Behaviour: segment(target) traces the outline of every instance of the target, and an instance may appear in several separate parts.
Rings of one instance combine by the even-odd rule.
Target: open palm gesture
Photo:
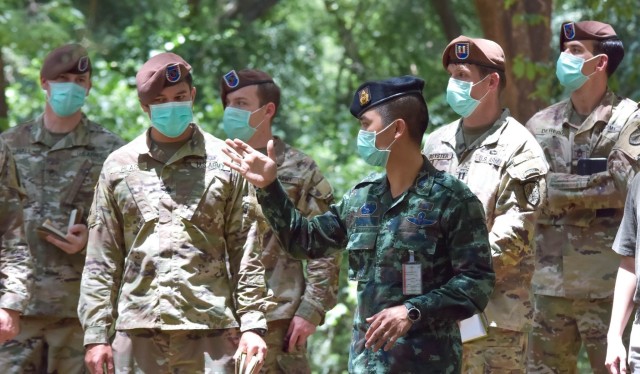
[[[226,139],[226,147],[221,150],[231,159],[222,161],[225,165],[237,171],[250,183],[259,188],[266,187],[277,179],[277,166],[275,160],[275,153],[273,144],[273,140],[269,140],[267,147],[267,156],[261,153],[239,139]]]

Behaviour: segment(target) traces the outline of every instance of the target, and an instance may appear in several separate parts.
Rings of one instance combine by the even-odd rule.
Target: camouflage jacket
[[[2,276],[0,280],[0,308],[11,309],[23,313],[28,303],[33,279],[33,267],[32,260],[25,236],[23,224],[23,210],[21,200],[24,194],[20,184],[17,169],[9,148],[4,141],[0,140],[0,272]]]
[[[77,318],[77,307],[81,275],[84,264],[85,252],[70,255],[39,237],[35,229],[39,227],[48,219],[63,232],[67,231],[71,211],[76,208],[81,208],[86,218],[90,207],[94,189],[103,163],[109,154],[124,143],[119,137],[83,116],[77,127],[57,142],[44,127],[43,115],[32,121],[8,130],[1,135],[12,150],[26,194],[24,205],[24,220],[28,243],[33,257],[35,277],[31,299],[25,311],[25,315]]]
[[[550,167],[547,177],[547,198],[538,221],[536,237],[536,268],[532,282],[534,293],[552,296],[582,298],[603,298],[612,296],[619,260],[611,247],[622,216],[627,186],[638,169],[637,159],[640,154],[640,119],[634,102],[617,96],[608,90],[599,105],[586,119],[582,120],[574,111],[569,98],[536,113],[525,125],[541,145]],[[606,170],[587,175],[578,175],[578,160],[589,158],[606,158]]]
[[[459,371],[461,345],[457,320],[467,318],[485,307],[493,288],[495,276],[491,268],[490,248],[482,205],[469,189],[450,175],[438,171],[425,159],[414,185],[396,199],[392,198],[385,174],[374,174],[359,183],[325,214],[307,220],[295,210],[279,181],[258,191],[258,197],[265,215],[288,251],[296,258],[316,258],[326,256],[346,248],[349,256],[349,279],[357,282],[357,308],[354,319],[354,329],[349,362],[349,373],[370,373],[423,372],[426,366],[434,372]],[[421,311],[422,319],[416,322],[407,334],[399,339],[392,350],[373,352],[363,346],[368,325],[365,319],[386,308],[400,305],[408,301]],[[402,265],[410,261],[411,252],[415,253],[415,261],[421,266],[422,294],[403,295]]]
[[[257,212],[255,193],[241,176],[223,165],[222,141],[194,126],[194,136],[170,157],[150,139],[148,131],[109,156],[100,175],[89,219],[89,240],[78,311],[85,333],[85,344],[107,343],[110,328],[121,330],[144,328],[176,330],[220,329],[240,327],[242,331],[253,328],[266,328],[265,314],[267,307],[264,269],[260,261],[260,241],[256,218]]]
[[[302,262],[291,257],[283,250],[270,228],[265,221],[263,239],[264,248],[262,257],[268,288],[274,295],[273,299],[278,305],[267,313],[267,321],[289,319],[296,315],[316,325],[323,323],[325,312],[336,306],[341,254],[319,259],[308,260],[306,264],[306,281]],[[276,137],[274,143],[278,168],[278,177],[296,208],[307,218],[326,212],[333,200],[331,187],[311,158]]]
[[[534,249],[532,245],[534,236],[535,221],[539,211],[537,208],[545,191],[545,175],[548,168],[542,150],[531,134],[504,109],[501,116],[491,128],[467,148],[461,127],[462,122],[458,121],[442,127],[430,134],[424,148],[424,153],[437,169],[449,172],[468,185],[469,189],[477,196],[483,205],[486,217],[493,260],[493,268],[496,274],[496,286],[485,311],[488,320],[492,326],[518,331],[527,331],[531,328],[532,308],[530,293],[531,279],[534,269]]]

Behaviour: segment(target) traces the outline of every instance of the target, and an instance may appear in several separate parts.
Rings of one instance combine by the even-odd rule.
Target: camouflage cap
[[[181,57],[174,53],[167,52],[156,55],[145,62],[136,75],[136,83],[139,98],[142,104],[150,104],[155,98],[165,87],[167,83],[173,84],[179,82],[187,76],[191,71],[191,66]]]
[[[618,39],[617,35],[611,25],[597,21],[582,21],[578,22],[564,22],[561,27],[560,32],[559,44],[560,51],[564,51],[564,43],[570,40],[598,40],[596,41],[612,39]]]
[[[406,76],[398,77],[377,81],[370,81],[363,84],[356,90],[350,109],[351,114],[358,119],[363,113],[372,108],[385,103],[393,99],[408,95],[414,95],[418,96],[424,101],[422,94],[424,83],[422,79],[408,75]]]
[[[254,69],[244,69],[237,72],[233,69],[221,77],[220,84],[221,99],[223,107],[226,107],[226,98],[228,94],[247,86],[268,83],[275,83],[270,75],[262,71]]]
[[[56,79],[59,75],[64,73],[81,74],[92,71],[91,63],[86,49],[79,44],[74,43],[59,47],[50,52],[45,58],[40,73],[41,77],[50,80]]]
[[[462,35],[449,42],[443,53],[442,62],[445,70],[450,63],[466,63],[496,69],[501,71],[505,71],[505,57],[503,49],[495,42],[491,40],[478,38],[472,38]]]

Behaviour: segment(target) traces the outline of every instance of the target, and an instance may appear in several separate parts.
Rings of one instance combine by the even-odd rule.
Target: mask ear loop
[[[596,58],[600,58],[599,57],[604,54],[599,54],[589,59],[584,61],[580,69],[580,72],[582,72],[582,69],[586,63]],[[595,67],[594,66],[594,71],[590,74],[589,75],[585,75],[585,77],[589,78],[594,74],[596,73],[597,65],[597,63]]]
[[[471,88],[472,88],[477,85],[481,83],[491,75],[492,73],[489,74],[484,77],[484,78],[477,82],[478,83],[473,84]],[[477,101],[482,102],[483,99],[488,95],[489,89],[487,89],[487,90],[483,96],[479,99],[477,99]],[[469,92],[469,96],[471,97],[471,89]]]
[[[386,151],[390,152],[390,150],[389,150],[393,144],[394,144],[397,139],[398,138],[394,138],[394,139],[389,145],[389,146],[384,149],[378,149],[376,145],[376,149],[380,150],[381,151]],[[390,123],[385,128],[375,134],[377,138],[377,135],[385,131],[392,125],[397,121],[397,120],[398,119],[394,120]],[[375,147],[375,142],[374,145]]]
[[[263,117],[262,121],[255,127],[252,128],[255,130],[257,130],[264,122],[265,118]],[[252,112],[251,111],[251,115],[252,115],[260,110],[265,107],[266,107],[267,104],[264,105]],[[251,127],[250,123],[249,125],[248,123],[249,127]]]

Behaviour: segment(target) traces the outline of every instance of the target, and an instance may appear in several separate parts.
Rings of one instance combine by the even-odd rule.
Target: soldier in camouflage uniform
[[[43,372],[77,373],[84,371],[82,331],[77,315],[77,307],[81,275],[84,264],[88,229],[84,219],[89,210],[94,189],[102,164],[108,155],[124,143],[120,138],[86,117],[81,110],[91,86],[91,64],[86,50],[78,44],[70,44],[55,49],[45,58],[41,71],[41,85],[48,95],[44,113],[32,121],[10,129],[1,135],[12,150],[26,194],[24,209],[25,230],[34,261],[35,280],[31,299],[22,317],[22,331],[16,338],[5,343],[0,349],[0,365],[2,373]],[[62,239],[52,235],[39,236],[38,229],[49,219],[66,236]],[[71,213],[74,209],[82,215],[82,223],[69,225]]]
[[[24,312],[28,303],[33,277],[32,259],[27,243],[23,226],[23,210],[21,200],[24,194],[20,184],[15,163],[9,148],[4,141],[0,140],[0,272],[3,276],[0,280],[0,343],[14,338],[20,330],[20,313]]]
[[[526,372],[526,347],[533,311],[529,289],[534,267],[534,251],[532,246],[537,209],[544,191],[547,166],[543,153],[533,136],[500,105],[500,94],[506,83],[504,51],[497,43],[484,39],[476,39],[460,36],[452,41],[443,52],[443,66],[451,76],[447,90],[447,100],[454,111],[463,118],[438,129],[428,136],[423,152],[435,168],[451,173],[467,184],[483,204],[492,252],[493,268],[496,273],[496,286],[485,311],[486,318],[489,325],[487,338],[466,342],[463,346],[463,373],[481,373],[507,370],[512,374]]]
[[[277,307],[267,313],[268,333],[265,338],[269,353],[262,371],[269,373],[311,373],[306,352],[306,339],[316,331],[316,327],[323,322],[325,312],[334,307],[337,301],[338,276],[340,267],[340,253],[326,258],[308,260],[306,264],[306,278],[302,262],[291,257],[282,249],[279,242],[264,220],[265,228],[262,238],[264,247],[262,261],[265,267],[267,286],[273,294]],[[279,108],[280,98],[280,89],[268,74],[260,70],[245,69],[238,72],[232,71],[223,76],[221,83],[221,98],[225,110],[223,125],[228,137],[232,139],[239,138],[265,154],[268,140],[273,139],[279,178],[296,208],[307,218],[326,212],[333,200],[331,187],[311,158],[272,135],[272,122]],[[241,121],[237,114],[245,114]]]
[[[258,213],[254,192],[240,175],[222,164],[222,141],[204,132],[193,121],[192,107],[196,92],[188,63],[174,53],[162,53],[147,60],[136,76],[139,99],[152,124],[150,129],[114,153],[106,160],[97,186],[89,220],[90,233],[78,312],[85,331],[84,342],[87,347],[85,360],[92,373],[101,372],[104,364],[111,371],[123,372],[174,373],[234,372],[233,357],[247,352],[247,363],[255,356],[261,363],[266,353],[266,345],[260,336],[266,333],[265,313],[268,306],[263,266],[260,262],[260,243],[256,217]],[[109,344],[111,330],[115,330],[115,339]]]
[[[535,114],[525,125],[542,147],[550,168],[547,178],[547,202],[543,205],[536,229],[536,267],[532,283],[535,300],[534,325],[529,346],[530,372],[576,372],[577,357],[581,344],[585,346],[594,373],[605,373],[606,337],[615,279],[619,261],[617,255],[610,249],[622,217],[627,185],[638,169],[637,159],[640,155],[637,104],[616,95],[607,88],[608,77],[614,73],[624,54],[623,46],[610,25],[594,21],[563,23],[560,34],[560,56],[557,63],[557,75],[560,81],[571,93],[570,97]]]
[[[361,121],[361,129],[358,136],[358,151],[368,164],[386,167],[387,173],[374,173],[359,183],[325,214],[307,220],[294,208],[277,176],[273,142],[269,141],[267,157],[239,140],[227,140],[225,152],[232,160],[225,163],[238,171],[259,188],[258,197],[263,211],[286,250],[296,258],[314,258],[326,256],[346,248],[349,254],[349,279],[357,282],[357,304],[349,363],[349,373],[460,373],[462,347],[457,321],[483,310],[493,289],[495,276],[492,270],[490,249],[482,204],[464,184],[448,174],[437,170],[420,154],[420,143],[428,122],[428,112],[422,93],[424,81],[410,76],[364,83],[355,93],[350,112]]]

